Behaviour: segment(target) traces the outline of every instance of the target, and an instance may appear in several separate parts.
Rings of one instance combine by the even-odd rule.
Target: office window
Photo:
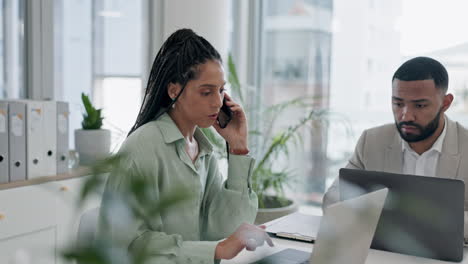
[[[25,52],[24,37],[24,21],[25,7],[24,0],[0,0],[0,98],[26,98],[25,77],[25,69],[24,56]]]
[[[263,1],[264,15],[262,23],[263,27],[262,41],[263,51],[261,61],[262,70],[260,95],[265,106],[302,97],[317,98],[312,101],[315,109],[329,108],[330,73],[332,37],[331,29],[333,1],[293,1],[276,0],[274,1]],[[301,130],[302,144],[298,144],[295,150],[289,153],[289,157],[281,160],[282,165],[288,164],[288,170],[293,172],[294,178],[291,185],[297,185],[294,192],[304,199],[315,200],[310,196],[316,193],[323,193],[325,186],[327,163],[326,157],[327,141],[327,126],[320,122],[314,122]],[[277,131],[299,122],[309,109],[294,109],[279,117],[272,130]]]
[[[70,103],[71,116],[70,121],[70,138],[72,147],[74,143],[73,130],[81,127],[82,114],[81,91],[90,94],[97,107],[103,108],[104,122],[104,128],[112,130],[112,150],[116,150],[125,137],[136,118],[142,98],[143,54],[142,40],[146,26],[143,11],[145,0],[128,1],[120,0],[62,0],[61,7],[63,25],[59,33],[62,41],[62,75],[62,98]]]
[[[138,113],[142,98],[143,56],[142,52],[143,48],[142,44],[144,23],[143,14],[143,0],[134,1],[112,0],[95,1],[94,27],[96,31],[93,50],[94,54],[94,88],[93,93],[97,104],[104,109],[103,113],[106,118],[106,128],[113,130],[113,144],[115,149],[123,141],[134,122]]]
[[[345,166],[353,151],[358,138],[364,129],[393,121],[390,102],[391,94],[391,78],[395,70],[403,61],[416,56],[430,56],[442,62],[447,68],[450,78],[449,91],[456,97],[447,115],[468,127],[468,35],[464,33],[468,24],[468,17],[464,14],[468,7],[468,2],[461,0],[438,1],[413,0],[379,1],[359,0],[355,1],[339,0],[320,1],[304,0],[271,0],[262,2],[262,37],[261,41],[262,49],[260,61],[261,79],[259,94],[264,103],[269,104],[301,96],[312,96],[316,99],[315,106],[328,109],[334,114],[333,122],[303,131],[304,144],[286,160],[297,174],[294,195],[305,203],[320,202],[321,195],[336,177],[340,168]],[[289,113],[279,118],[277,128],[291,124],[302,113]]]

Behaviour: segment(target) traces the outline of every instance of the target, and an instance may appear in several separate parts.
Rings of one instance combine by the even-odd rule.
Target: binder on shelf
[[[55,101],[18,100],[26,103],[26,161],[27,165],[26,174],[26,179],[31,179],[39,177],[56,175],[56,110],[57,106]]]
[[[9,171],[9,181],[12,182],[17,181],[26,180],[27,171],[26,152],[26,114],[27,116],[26,107],[26,103],[17,101],[8,101],[8,109],[9,145],[9,158],[10,162]]]
[[[40,140],[42,144],[41,143],[41,147],[43,162],[40,168],[43,176],[51,176],[57,174],[57,101],[41,101],[42,105],[43,113],[41,136]]]
[[[41,176],[45,176],[43,171],[42,164],[44,163],[43,146],[43,125],[44,111],[43,106],[41,102],[29,100],[25,100],[27,109],[26,122],[27,131],[26,134],[26,147],[27,155],[26,153],[27,165],[27,179],[31,179],[36,178]]]
[[[56,132],[57,144],[56,142],[57,150],[56,156],[57,162],[57,174],[68,173],[68,166],[69,140],[69,106],[67,102],[57,102],[57,127]]]
[[[8,103],[0,101],[0,184],[9,182],[9,146],[8,131],[9,133],[8,124]]]

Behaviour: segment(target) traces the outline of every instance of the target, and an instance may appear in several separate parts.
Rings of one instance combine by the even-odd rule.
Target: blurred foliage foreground
[[[105,174],[117,170],[120,177],[129,177],[126,186],[121,186],[119,192],[110,193],[106,189],[106,210],[100,210],[100,226],[98,234],[84,234],[91,238],[84,241],[72,241],[69,247],[61,251],[61,256],[66,260],[72,262],[92,264],[143,264],[150,258],[149,254],[140,252],[136,255],[132,255],[128,250],[127,229],[136,221],[140,221],[150,226],[150,219],[172,208],[177,204],[191,197],[190,190],[181,188],[163,193],[160,199],[154,200],[150,186],[142,175],[137,175],[125,165],[126,154],[117,154],[97,162],[90,168],[91,172],[89,177],[87,177],[81,189],[77,205],[77,211],[81,210],[88,199],[94,196],[101,196],[106,180]],[[119,232],[112,232],[109,230],[119,230]]]

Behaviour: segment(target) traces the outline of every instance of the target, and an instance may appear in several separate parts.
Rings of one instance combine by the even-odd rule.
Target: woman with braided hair
[[[264,231],[264,226],[258,227],[250,224],[255,219],[257,208],[257,197],[250,187],[250,181],[254,160],[247,155],[249,151],[247,143],[247,122],[245,114],[241,106],[232,100],[224,91],[225,81],[221,57],[209,42],[189,29],[180,29],[171,35],[165,42],[159,51],[153,63],[142,105],[137,120],[119,151],[129,154],[125,161],[129,167],[144,176],[157,200],[160,194],[179,186],[188,186],[194,194],[193,198],[178,205],[176,210],[159,214],[148,223],[137,223],[128,240],[130,253],[146,252],[153,256],[154,263],[213,263],[217,260],[234,258],[242,249],[253,250],[267,241],[272,247],[272,242]],[[228,174],[227,179],[223,182],[211,145],[200,129],[213,126],[229,145]],[[128,182],[130,176],[112,172],[109,176],[105,192],[117,191]],[[222,129],[217,121],[217,117],[223,104],[223,98],[233,114],[232,120]],[[102,208],[106,208],[104,198]]]

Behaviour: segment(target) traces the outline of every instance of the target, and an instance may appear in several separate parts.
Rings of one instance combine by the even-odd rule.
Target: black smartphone
[[[217,120],[219,125],[223,130],[228,124],[228,123],[232,120],[233,114],[230,108],[226,104],[226,98],[223,99],[223,104],[218,115],[218,116]]]

